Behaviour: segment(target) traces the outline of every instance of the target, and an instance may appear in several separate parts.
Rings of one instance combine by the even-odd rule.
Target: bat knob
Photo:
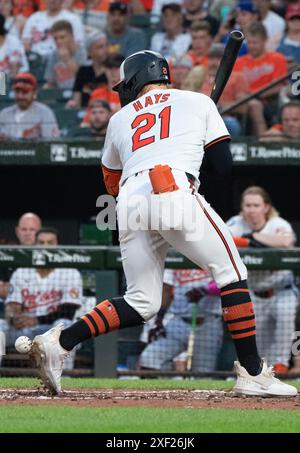
[[[243,41],[245,37],[243,33],[239,30],[234,30],[230,32],[230,37],[231,37],[236,40],[241,41]]]

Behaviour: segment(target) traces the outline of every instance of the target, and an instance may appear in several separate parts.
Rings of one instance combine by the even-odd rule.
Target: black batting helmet
[[[138,94],[144,86],[150,83],[155,83],[159,82],[170,83],[170,73],[167,61],[161,54],[148,50],[144,50],[135,53],[126,58],[123,62],[120,68],[120,81],[112,88],[119,93],[120,101],[122,107],[136,99]]]

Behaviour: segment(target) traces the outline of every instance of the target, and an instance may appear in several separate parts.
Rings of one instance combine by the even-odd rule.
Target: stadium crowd
[[[103,141],[110,116],[120,109],[119,98],[113,87],[119,78],[119,69],[122,62],[128,55],[147,48],[161,53],[169,61],[173,88],[191,90],[209,95],[230,32],[235,28],[244,32],[245,39],[231,77],[217,106],[232,137],[249,136],[262,141],[281,141],[298,142],[300,138],[300,101],[298,83],[300,63],[300,2],[279,0],[130,0],[119,1],[98,0],[0,0],[0,70],[6,74],[8,94],[0,97],[0,140],[56,139],[60,137],[92,138]],[[186,351],[189,328],[169,346],[167,332],[172,332],[172,325],[177,322],[184,326],[191,318],[189,303],[202,302],[199,306],[197,334],[205,343],[207,325],[218,324],[219,335],[210,346],[213,351],[214,363],[203,363],[199,352],[196,370],[212,371],[217,368],[216,357],[220,353],[223,334],[221,316],[217,309],[209,311],[204,302],[210,297],[218,301],[219,294],[206,292],[199,294],[199,281],[188,297],[182,296],[180,311],[174,302],[172,322],[164,327],[161,319],[155,320],[151,332],[153,337],[141,355],[140,366],[146,368],[162,368],[178,354]],[[54,298],[51,317],[45,311],[30,317],[30,326],[18,310],[24,302],[21,296],[22,289],[12,298],[8,288],[17,288],[24,276],[18,270],[12,275],[0,274],[0,299],[18,308],[14,311],[9,310],[12,343],[18,329],[47,327],[62,317],[71,320],[80,302],[82,283],[79,273],[72,269],[72,282],[64,275],[66,289],[60,290],[55,286],[51,294]],[[20,245],[33,245],[48,235],[57,243],[56,231],[41,229],[41,221],[37,215],[27,214],[19,219],[15,234]],[[293,276],[291,272],[280,277],[289,278],[279,290],[291,292],[291,316],[283,318],[290,325],[284,326],[286,346],[278,361],[278,371],[287,372],[290,365],[288,353],[295,323],[299,296],[295,288]],[[258,311],[264,309],[259,304],[271,299],[268,313],[264,313],[261,318],[276,337],[276,312],[288,310],[282,307],[286,292],[279,298],[262,285],[257,289],[256,300]],[[246,228],[238,234],[249,234],[256,229],[245,209],[245,196],[258,197],[263,218],[266,213],[264,206],[273,207],[263,192],[253,190],[242,197],[242,210],[238,220]],[[34,268],[31,273],[42,286],[42,280],[59,273],[52,269],[43,276]],[[178,289],[177,274],[170,272],[165,282],[166,287]],[[165,355],[158,351],[155,361],[149,352],[161,345],[165,347]],[[264,345],[266,355],[276,362],[276,354]],[[262,226],[272,218],[267,216],[262,220]],[[0,329],[7,331],[8,326],[0,323]],[[238,107],[234,104],[244,99],[248,99]],[[63,314],[60,305],[69,307]],[[238,226],[231,224],[234,235]],[[54,284],[60,285],[59,274]],[[265,234],[278,234],[275,230]]]
[[[251,136],[268,142],[275,139],[294,141],[300,139],[300,125],[290,112],[298,112],[299,98],[296,69],[300,61],[300,3],[295,1],[247,0],[211,0],[128,0],[124,1],[92,0],[0,0],[0,70],[6,73],[9,89],[8,95],[0,98],[1,117],[0,124],[2,139],[19,138],[25,139],[42,138],[52,139],[60,136],[103,136],[103,125],[91,124],[91,105],[96,100],[104,101],[106,111],[111,115],[120,108],[118,97],[112,88],[118,77],[118,70],[123,59],[134,52],[147,48],[162,53],[170,62],[173,87],[210,94],[217,68],[230,32],[233,28],[242,30],[246,38],[242,46],[231,78],[220,100],[218,107],[232,136]],[[236,107],[235,103],[248,96],[248,101]],[[267,90],[268,85],[278,80],[278,84]],[[284,109],[285,104],[291,104],[290,108]],[[41,111],[40,120],[36,117]],[[254,95],[261,90],[260,96]]]

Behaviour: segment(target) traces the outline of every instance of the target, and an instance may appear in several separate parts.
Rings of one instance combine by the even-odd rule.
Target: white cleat
[[[69,352],[62,348],[59,342],[59,338],[64,325],[61,323],[41,335],[37,335],[33,340],[32,347],[29,354],[31,358],[35,361],[35,365],[37,366],[39,375],[46,388],[54,395],[58,394],[61,390],[61,378],[64,360],[69,354]]]
[[[292,397],[298,394],[297,388],[293,386],[284,383],[274,376],[274,372],[273,367],[268,367],[266,362],[263,358],[263,367],[261,373],[256,376],[249,375],[245,368],[241,366],[238,361],[234,362],[236,374],[237,374],[237,382],[233,389],[234,392],[241,395],[245,395],[267,397]]]

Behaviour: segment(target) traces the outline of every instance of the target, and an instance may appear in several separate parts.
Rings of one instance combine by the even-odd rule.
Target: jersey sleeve
[[[82,294],[83,290],[82,285],[82,278],[80,273],[77,270],[73,269],[71,270],[66,270],[67,274],[66,275],[66,279],[63,279],[63,295],[60,304],[69,304],[81,306],[82,304]]]
[[[20,280],[18,277],[18,270],[16,270],[12,275],[9,282],[9,288],[8,295],[5,301],[6,304],[13,303],[23,304],[23,298],[21,292],[22,289],[20,284]]]
[[[102,159],[102,165],[111,170],[122,170],[123,167],[120,158],[118,151],[113,141],[113,125],[111,119],[110,121],[107,130],[107,131],[104,144],[104,149]]]
[[[214,144],[223,140],[230,140],[230,135],[228,131],[220,114],[219,113],[215,104],[209,97],[206,97],[207,101],[207,108],[206,127],[206,131],[204,139],[204,149],[205,151]]]

